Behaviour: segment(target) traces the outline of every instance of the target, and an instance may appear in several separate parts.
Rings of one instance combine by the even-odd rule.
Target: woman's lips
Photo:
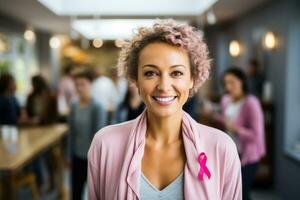
[[[163,96],[165,97],[159,96],[153,96],[153,99],[159,104],[165,106],[170,104],[173,103],[173,102],[176,98],[178,96]]]

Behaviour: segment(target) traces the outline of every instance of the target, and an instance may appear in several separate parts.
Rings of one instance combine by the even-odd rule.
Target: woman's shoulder
[[[99,130],[95,135],[89,149],[88,154],[88,158],[91,164],[97,166],[104,164],[100,162],[106,162],[106,160],[110,160],[110,161],[114,160],[116,162],[120,161],[125,152],[130,138],[130,134],[133,123],[133,121],[130,121],[119,124],[107,126]]]
[[[198,134],[200,134],[200,142],[201,140],[206,147],[212,148],[218,151],[218,153],[222,153],[237,154],[236,144],[234,142],[230,136],[224,132],[218,129],[208,126],[198,123],[197,124]]]
[[[129,121],[117,124],[107,126],[99,130],[95,135],[93,139],[92,145],[96,145],[96,146],[100,145],[103,146],[103,145],[108,148],[111,146],[121,145],[126,143],[126,142],[129,138],[133,123],[133,120],[132,120],[130,121]]]
[[[244,105],[245,105],[246,108],[249,108],[247,109],[251,111],[256,110],[261,110],[261,104],[259,100],[256,96],[250,94],[246,96]]]
[[[206,138],[214,142],[223,141],[225,143],[229,143],[229,144],[233,143],[232,139],[224,132],[216,128],[208,126],[198,123],[197,124],[200,135],[200,137]]]
[[[259,99],[255,96],[251,94],[248,94],[245,99],[246,101],[246,103],[253,104],[260,104],[260,103]]]

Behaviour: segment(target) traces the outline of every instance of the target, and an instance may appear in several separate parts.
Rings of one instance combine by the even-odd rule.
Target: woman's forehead
[[[157,66],[164,65],[172,66],[177,65],[182,65],[186,66],[190,64],[189,59],[188,53],[184,50],[178,47],[163,43],[151,43],[142,49],[139,55],[139,66],[148,65],[153,65]]]

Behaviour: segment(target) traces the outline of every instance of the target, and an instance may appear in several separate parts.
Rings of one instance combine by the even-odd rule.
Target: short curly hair
[[[166,43],[175,46],[179,47],[187,51],[190,59],[191,67],[191,75],[194,82],[194,86],[191,91],[192,96],[206,80],[209,76],[210,70],[210,61],[208,49],[206,44],[200,36],[193,27],[186,24],[181,24],[171,19],[166,20],[160,20],[153,25],[153,27],[148,28],[144,27],[138,28],[136,33],[130,41],[123,44],[119,57],[117,66],[119,71],[119,75],[125,75],[129,80],[133,81],[137,81],[138,64],[139,54],[144,47],[151,43],[160,42]]]

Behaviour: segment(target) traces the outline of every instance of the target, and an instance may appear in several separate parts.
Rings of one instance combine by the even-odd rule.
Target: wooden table
[[[47,150],[51,150],[51,154],[53,157],[57,179],[56,183],[59,188],[60,196],[63,192],[63,162],[62,141],[63,137],[67,134],[67,124],[53,124],[53,125],[19,128],[19,136],[14,151],[9,150],[4,143],[4,142],[0,137],[0,175],[3,174],[1,178],[4,184],[5,190],[3,187],[2,192],[4,196],[3,199],[14,199],[13,188],[13,182],[17,172],[21,170],[27,164],[43,152]]]

